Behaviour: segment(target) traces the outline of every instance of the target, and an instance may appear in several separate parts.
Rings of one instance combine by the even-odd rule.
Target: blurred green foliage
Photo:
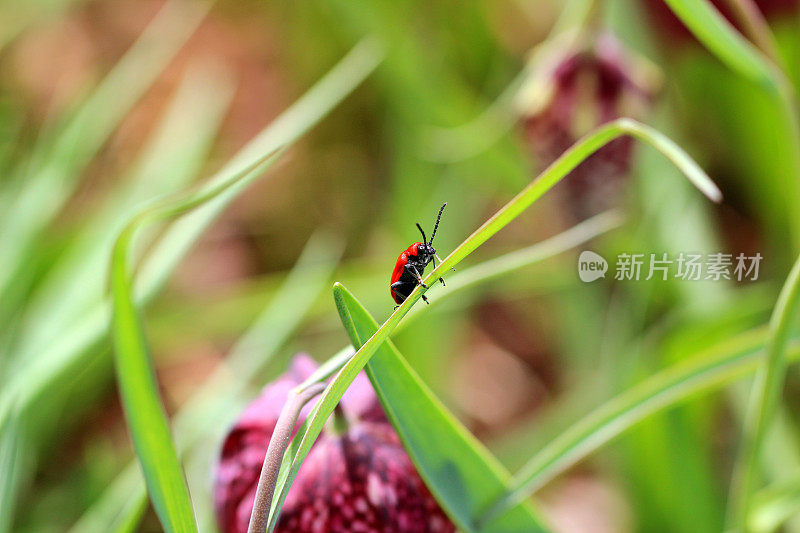
[[[420,2],[313,0],[309,2],[71,2],[0,2],[0,531],[149,531],[161,528],[146,501],[114,385],[110,355],[107,271],[113,239],[140,204],[185,188],[199,177],[211,175],[365,36],[374,38],[386,56],[365,84],[325,93],[335,111],[288,152],[266,183],[255,186],[200,238],[213,219],[147,232],[137,253],[149,340],[201,531],[215,529],[208,482],[223,429],[296,350],[325,361],[347,343],[326,283],[340,279],[379,321],[393,310],[387,284],[397,254],[417,238],[414,222],[428,220],[445,199],[449,207],[437,237],[440,252],[453,248],[542,170],[507,103],[532,48],[570,22],[562,2]],[[666,81],[646,121],[678,142],[718,183],[726,200],[718,207],[703,200],[660,153],[636,147],[624,200],[625,225],[575,250],[469,288],[436,305],[391,338],[427,386],[513,473],[605,401],[645,391],[675,365],[705,364],[705,354],[741,354],[753,370],[767,319],[798,250],[797,162],[796,93],[779,95],[746,73],[761,73],[757,51],[724,48],[722,61],[692,39],[665,38],[648,2],[603,1],[598,23],[655,63]],[[586,507],[602,513],[596,527],[651,532],[721,531],[748,391],[743,382],[655,413],[546,485],[536,496],[554,524]],[[758,283],[657,281],[580,283],[574,271],[578,251],[590,248],[608,258],[623,252],[760,252],[764,258]],[[776,426],[768,436],[763,467],[766,490],[757,496],[754,521],[763,530],[798,532],[798,373],[791,367]],[[469,258],[473,264],[540,242],[573,226],[560,186]],[[790,83],[800,83],[800,14],[770,18]],[[564,503],[578,481],[593,488]],[[495,410],[488,416],[470,397],[479,397]]]

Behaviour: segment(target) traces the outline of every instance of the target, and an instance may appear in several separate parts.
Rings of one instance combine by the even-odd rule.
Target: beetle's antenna
[[[427,244],[427,242],[425,234],[422,228],[418,222],[416,225],[423,237],[423,243],[426,244]]]
[[[428,244],[432,243],[433,240],[435,236],[442,214],[443,211],[447,204],[446,201],[441,207],[438,213],[431,239]]]

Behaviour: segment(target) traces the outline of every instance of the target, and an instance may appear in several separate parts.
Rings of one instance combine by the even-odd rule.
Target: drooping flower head
[[[621,117],[642,118],[649,110],[659,83],[659,73],[649,62],[627,50],[610,34],[604,34],[589,42],[581,40],[563,45],[556,43],[531,58],[537,63],[529,68],[531,75],[517,95],[516,106],[523,123],[531,149],[543,167],[551,163],[583,136],[599,126]],[[613,204],[619,187],[619,177],[628,172],[633,140],[623,136],[606,145],[580,164],[565,180],[570,203],[578,216],[585,216]]]
[[[423,483],[393,428],[388,422],[366,376],[361,373],[341,400],[342,412],[347,420],[346,427],[340,431],[328,429],[320,436],[300,468],[286,498],[276,532],[451,532],[456,530]],[[309,356],[300,355],[295,357],[286,373],[265,387],[261,395],[248,406],[224,440],[215,482],[214,498],[219,526],[224,533],[246,533],[259,477],[269,440],[290,390],[311,375],[317,366]],[[313,402],[303,409],[296,425],[296,431],[308,415]]]

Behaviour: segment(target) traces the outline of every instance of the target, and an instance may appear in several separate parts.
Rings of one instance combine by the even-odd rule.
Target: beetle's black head
[[[436,254],[436,251],[430,243],[421,243],[417,245],[417,257],[421,260],[426,264],[430,262]]]

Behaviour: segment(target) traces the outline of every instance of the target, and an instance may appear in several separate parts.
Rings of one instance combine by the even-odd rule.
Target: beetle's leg
[[[424,284],[421,275],[418,271],[415,266],[406,264],[406,267],[417,279],[418,282],[423,288],[428,289],[428,286]]]
[[[429,305],[430,303],[425,295],[423,293],[422,297],[423,301],[427,304]]]
[[[434,255],[433,261],[434,269],[436,268],[436,260],[438,257],[435,253]],[[446,285],[443,279],[443,278],[440,277],[437,281],[441,282],[444,287]],[[439,259],[439,260],[441,264],[441,259]]]
[[[440,259],[442,258],[439,258],[438,254],[434,254],[435,256],[439,261],[440,263],[444,262]],[[452,266],[450,270],[454,271],[457,270],[453,267]]]

